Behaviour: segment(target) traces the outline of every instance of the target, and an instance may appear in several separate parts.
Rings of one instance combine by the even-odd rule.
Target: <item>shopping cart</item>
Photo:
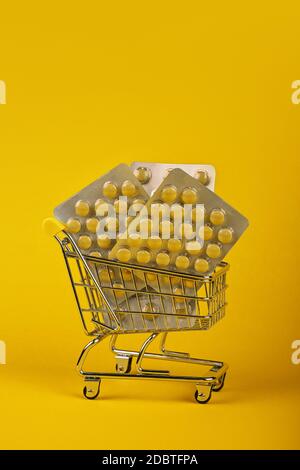
[[[167,380],[193,382],[196,386],[195,398],[198,403],[208,403],[213,392],[220,391],[223,387],[228,366],[223,362],[190,357],[189,353],[166,350],[166,339],[169,331],[208,330],[225,315],[226,274],[230,266],[224,262],[210,276],[198,276],[155,269],[111,261],[105,259],[82,255],[71,235],[65,232],[63,225],[52,219],[46,219],[45,224],[46,231],[51,233],[60,244],[85,332],[89,336],[94,338],[83,348],[77,363],[77,369],[80,375],[84,377],[85,385],[83,391],[84,396],[89,399],[94,399],[99,395],[101,379],[123,379]],[[111,338],[110,347],[115,357],[116,364],[114,372],[97,372],[84,370],[84,364],[90,351],[107,337]],[[205,366],[206,372],[201,375],[173,375],[170,371],[143,367],[142,362],[146,360],[160,360]],[[119,349],[116,345],[118,334],[146,333],[150,334],[138,350]],[[161,334],[159,352],[148,352],[149,345]]]

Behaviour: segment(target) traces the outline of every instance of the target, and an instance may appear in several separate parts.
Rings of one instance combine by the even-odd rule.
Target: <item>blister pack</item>
[[[133,264],[149,266],[169,271],[182,272],[205,275],[211,273],[237,241],[249,224],[247,219],[208,188],[180,169],[176,169],[171,171],[163,182],[151,197],[138,216],[130,222],[128,228],[119,239],[109,254],[110,259]]]
[[[127,215],[129,210],[134,216],[145,203],[148,198],[147,194],[140,182],[137,180],[128,166],[124,164],[120,164],[109,172],[92,183],[55,208],[54,213],[55,217],[60,221],[65,224],[67,230],[70,234],[83,254],[96,257],[102,257],[107,258],[109,252],[112,248],[119,234],[126,229],[126,225],[120,223],[119,213],[124,213],[123,220],[125,224],[129,219]]]
[[[135,176],[144,187],[148,194],[152,195],[159,186],[172,170],[177,169],[181,169],[214,192],[215,184],[215,174],[216,174],[214,166],[207,164],[178,164],[142,162],[132,162],[131,168]]]

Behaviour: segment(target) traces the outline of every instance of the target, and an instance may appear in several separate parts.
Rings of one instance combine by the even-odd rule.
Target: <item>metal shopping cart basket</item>
[[[222,262],[212,275],[206,276],[198,276],[173,272],[111,261],[82,255],[72,237],[64,230],[62,225],[53,219],[47,219],[45,225],[47,231],[51,233],[60,244],[85,332],[89,336],[94,338],[83,348],[77,363],[77,369],[85,382],[83,393],[86,398],[94,399],[99,395],[101,379],[132,379],[185,381],[194,383],[196,387],[195,398],[198,403],[208,403],[213,392],[220,391],[223,387],[228,366],[223,362],[190,357],[189,353],[166,350],[167,332],[174,331],[208,330],[225,315],[226,275],[230,265]],[[110,347],[116,359],[115,371],[111,372],[86,371],[83,367],[89,351],[107,337],[111,338]],[[175,375],[166,370],[141,367],[145,359],[187,363],[205,367],[206,373],[199,375]],[[119,334],[149,333],[139,350],[120,349],[115,345]],[[161,334],[159,352],[148,352],[148,346]]]

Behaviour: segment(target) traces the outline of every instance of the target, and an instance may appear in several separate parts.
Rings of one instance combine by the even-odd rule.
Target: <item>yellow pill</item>
[[[152,273],[147,273],[146,276],[146,278],[148,282],[152,282],[157,281],[157,275]]]
[[[197,170],[194,176],[200,183],[204,185],[208,185],[210,181],[210,178],[207,170],[203,169],[198,169],[200,170]]]
[[[150,169],[145,167],[139,167],[134,170],[134,174],[135,176],[141,184],[147,184],[151,178],[152,174]]]
[[[172,238],[168,240],[167,247],[170,252],[176,252],[181,250],[182,248],[182,241],[180,239]]]
[[[186,243],[185,247],[187,252],[191,255],[196,255],[200,254],[201,250],[202,250],[202,246],[200,242],[196,241],[190,241]]]
[[[224,244],[231,243],[233,238],[233,230],[230,228],[223,228],[218,231],[218,240]]]
[[[202,258],[199,258],[195,261],[194,265],[194,269],[198,272],[203,273],[207,272],[209,268],[209,264],[207,260]]]
[[[90,237],[86,235],[81,235],[78,239],[78,244],[79,248],[86,250],[90,248],[92,244],[92,241]]]
[[[220,225],[224,223],[225,217],[225,212],[221,209],[213,209],[210,214],[210,222],[215,225]]]
[[[121,270],[122,276],[124,281],[132,281],[133,277],[131,270],[127,269],[123,269]]]
[[[189,267],[190,263],[190,261],[188,257],[184,255],[180,255],[176,257],[176,259],[175,264],[178,269],[187,269]]]
[[[96,215],[103,217],[107,216],[109,211],[109,204],[103,200],[101,199],[97,199],[95,203],[95,209]]]
[[[125,295],[124,291],[118,289],[124,289],[123,283],[122,285],[120,282],[114,282],[113,284],[114,292],[116,296],[116,297],[120,298],[125,296]]]
[[[97,218],[88,218],[86,222],[86,226],[87,230],[93,233],[96,233],[97,227],[99,222]]]
[[[136,254],[136,258],[139,263],[145,264],[149,263],[151,259],[151,255],[149,251],[145,250],[138,250]]]
[[[201,227],[199,231],[199,234],[200,238],[206,241],[212,240],[211,239],[213,236],[214,231],[212,227],[208,225],[204,225],[206,226]]]
[[[99,278],[101,282],[110,282],[114,280],[115,274],[114,276],[114,272],[112,269],[102,268],[98,273]]]
[[[135,233],[133,233],[128,235],[127,244],[132,247],[139,247],[141,245],[142,241],[140,235]]]
[[[151,233],[152,227],[152,223],[151,219],[149,219],[143,218],[145,219],[141,219],[137,227],[140,232],[142,238],[148,238],[148,237]]]
[[[100,234],[102,235],[98,235],[97,239],[97,243],[100,248],[104,249],[108,249],[111,245],[112,240],[109,236],[105,234]]]
[[[129,249],[125,248],[119,248],[117,251],[116,256],[119,261],[124,262],[128,262],[131,258],[131,253]]]
[[[169,237],[173,235],[174,231],[174,228],[173,223],[167,220],[164,220],[160,222],[159,227],[160,234],[161,234],[163,239],[169,238]]]
[[[126,201],[118,199],[114,202],[114,207],[116,214],[126,214],[127,210],[127,205]]]
[[[79,200],[75,205],[75,211],[78,216],[82,216],[83,217],[88,215],[90,209],[89,204],[87,201]]]
[[[189,188],[185,188],[182,192],[181,197],[182,202],[186,204],[195,204],[197,201],[197,192],[195,188],[193,188],[187,187]]]
[[[163,202],[167,203],[171,203],[175,201],[177,197],[177,190],[175,186],[171,185],[168,185],[164,187],[161,192],[161,198]]]
[[[123,195],[128,197],[132,197],[136,194],[137,190],[137,189],[134,183],[128,180],[124,181],[121,187],[122,196]]]
[[[221,255],[221,249],[219,245],[215,243],[209,243],[206,248],[206,253],[209,257],[214,259],[220,257]]]
[[[147,244],[150,249],[156,251],[160,249],[161,249],[162,245],[162,241],[160,237],[156,236],[153,236],[147,240]]]
[[[195,223],[203,223],[205,215],[205,212],[204,207],[198,206],[192,209],[192,221]]]
[[[189,279],[182,281],[184,282],[184,286],[189,289],[190,289],[194,288],[195,284],[196,283],[192,280],[187,280]]]
[[[181,303],[184,302],[184,297],[178,297],[181,296],[184,294],[182,289],[178,287],[175,287],[173,290],[174,297],[173,297],[175,302],[177,303]]]
[[[78,233],[81,229],[81,225],[80,221],[76,219],[71,218],[69,219],[68,220],[66,224],[67,230],[67,231],[71,233]]]
[[[154,218],[167,219],[170,213],[170,207],[168,204],[160,202],[156,202],[152,204],[151,209],[151,219],[154,220],[156,219]]]
[[[170,263],[170,256],[165,252],[160,252],[162,253],[158,253],[156,257],[156,263],[160,266],[168,266]]]
[[[113,182],[109,181],[103,185],[103,195],[108,198],[111,199],[115,198],[118,194],[118,189],[116,185]]]
[[[89,254],[89,256],[100,258],[101,258],[101,253],[97,251],[91,251]]]

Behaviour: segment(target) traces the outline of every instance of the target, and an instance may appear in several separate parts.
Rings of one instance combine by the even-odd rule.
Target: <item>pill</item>
[[[225,214],[223,210],[221,209],[213,209],[210,214],[210,222],[215,225],[220,225],[224,223],[225,218]]]
[[[194,288],[195,284],[195,281],[187,279],[188,280],[184,280],[183,282],[185,287],[189,289],[190,289]]]
[[[130,235],[129,233],[127,240],[127,244],[132,247],[138,247],[140,246],[142,241],[140,235],[136,233],[131,233]]]
[[[116,185],[113,182],[109,181],[103,185],[103,195],[108,198],[111,199],[115,198],[118,194],[118,189]]]
[[[165,252],[161,252],[157,254],[156,259],[156,263],[160,266],[168,266],[170,262],[170,256]]]
[[[214,259],[220,257],[221,255],[221,249],[219,245],[215,243],[209,243],[206,248],[206,253],[209,257]]]
[[[100,258],[101,258],[101,253],[98,251],[91,251],[89,254],[89,256]]]
[[[81,229],[81,224],[79,220],[77,219],[70,218],[66,223],[66,227],[68,232],[73,233],[78,233]]]
[[[175,201],[177,197],[177,190],[175,186],[171,185],[168,185],[164,187],[161,192],[161,198],[163,202],[167,203],[171,203]]]
[[[87,235],[81,235],[78,239],[78,244],[79,248],[86,250],[90,248],[92,244],[92,242],[91,238]]]
[[[127,210],[127,202],[125,200],[121,199],[117,199],[114,203],[114,207],[116,214],[126,214]]]
[[[153,236],[149,238],[148,237],[147,243],[148,247],[152,250],[156,251],[160,249],[161,249],[162,245],[162,241],[160,237],[158,236]]]
[[[175,287],[173,290],[174,297],[173,297],[175,302],[177,303],[181,303],[184,302],[184,297],[180,297],[184,294],[182,289],[178,287]]]
[[[137,227],[138,231],[139,230],[141,237],[142,238],[146,240],[151,233],[152,229],[152,223],[151,219],[146,218],[142,218],[139,223]]]
[[[192,255],[196,255],[200,254],[201,250],[202,250],[202,246],[200,242],[196,241],[190,241],[186,243],[185,246],[187,252]]]
[[[99,272],[98,270],[98,275],[101,282],[105,283],[113,281],[115,276],[114,277],[114,272],[112,269],[102,268]]]
[[[161,235],[163,239],[166,239],[173,235],[174,231],[174,228],[173,223],[167,220],[164,220],[160,222],[159,226],[159,230]]]
[[[134,183],[128,180],[127,180],[125,181],[124,181],[121,187],[121,191],[123,196],[132,197],[136,194],[137,190],[137,189]]]
[[[95,209],[96,215],[103,217],[107,216],[109,211],[109,204],[105,201],[102,199],[97,199],[95,203]]]
[[[149,282],[153,282],[157,280],[157,275],[153,273],[147,273],[146,276],[146,280]]]
[[[83,217],[88,215],[90,210],[89,203],[85,201],[81,200],[79,200],[75,205],[75,211],[78,216],[82,216]]]
[[[119,261],[124,262],[128,262],[131,258],[131,253],[129,249],[125,248],[119,248],[117,251],[116,256]]]
[[[197,201],[197,192],[195,188],[187,187],[189,188],[185,188],[182,192],[181,197],[182,202],[186,204],[195,204]]]
[[[99,234],[97,238],[97,243],[100,248],[104,249],[108,249],[110,247],[112,240],[107,234]]]
[[[150,169],[145,167],[139,167],[134,170],[134,174],[135,176],[141,184],[147,184],[151,178],[152,174]]]
[[[226,244],[231,242],[233,238],[233,230],[230,228],[223,228],[218,231],[218,240],[223,243]]]
[[[114,282],[113,284],[114,292],[116,296],[116,297],[121,298],[125,296],[125,292],[119,289],[123,289],[124,291],[124,287],[122,283],[118,282]]]
[[[156,218],[163,219],[165,219],[169,217],[170,213],[170,207],[168,204],[160,202],[156,202],[152,204],[151,209],[151,218],[152,220],[156,220]]]
[[[187,269],[189,267],[190,263],[190,261],[188,257],[184,255],[180,255],[176,257],[175,264],[178,269]]]
[[[86,226],[87,230],[93,233],[96,233],[97,227],[99,222],[97,218],[90,218],[86,220]]]
[[[182,241],[180,239],[174,238],[172,238],[168,240],[167,247],[170,252],[176,252],[181,250],[182,248]]]
[[[199,258],[195,260],[194,267],[197,272],[203,273],[207,272],[209,268],[209,264],[207,260],[203,258]]]
[[[204,185],[208,185],[210,181],[210,178],[207,170],[203,169],[199,170],[197,170],[194,176],[200,183]]]
[[[133,278],[132,271],[128,269],[123,269],[121,270],[121,274],[122,276],[124,281],[132,281]]]
[[[145,250],[138,250],[136,254],[136,258],[139,263],[141,263],[145,264],[149,263],[151,259],[151,255],[149,251]]]
[[[209,225],[205,225],[200,228],[199,233],[200,238],[206,241],[210,241],[213,236],[213,232],[214,234],[213,228]]]

